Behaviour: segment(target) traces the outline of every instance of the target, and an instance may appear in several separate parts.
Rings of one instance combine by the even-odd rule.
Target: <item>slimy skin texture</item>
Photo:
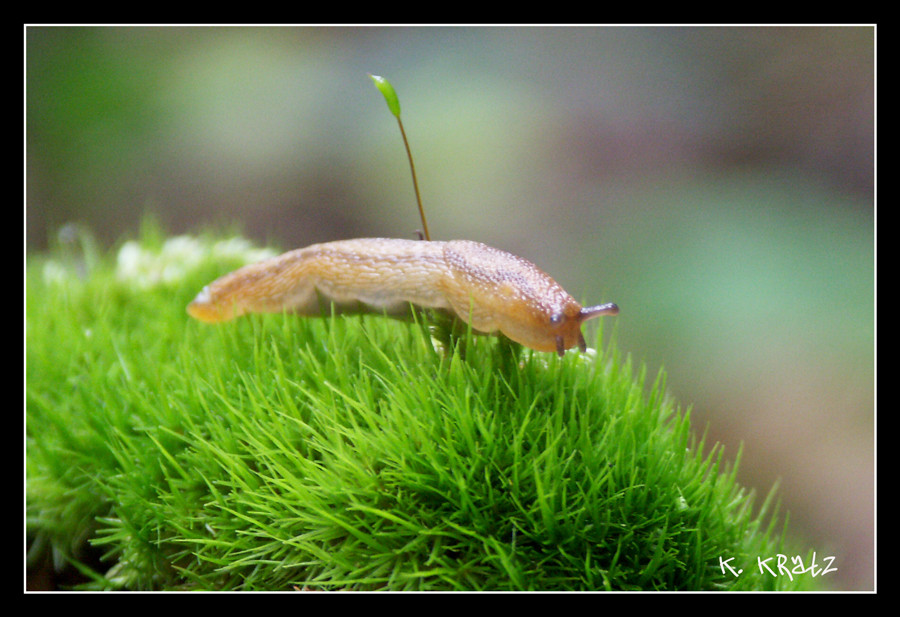
[[[584,308],[549,276],[527,260],[477,242],[461,240],[447,242],[380,238],[366,238],[316,244],[252,264],[221,277],[203,289],[186,309],[197,320],[213,323],[224,321],[249,313],[293,311],[305,315],[329,314],[329,303],[334,303],[337,309],[397,314],[407,312],[410,303],[419,307],[445,310],[483,334],[500,332],[512,340],[536,350],[564,354],[565,350],[577,345],[584,351],[586,347],[581,331],[582,321],[599,316],[619,314],[615,303]]]

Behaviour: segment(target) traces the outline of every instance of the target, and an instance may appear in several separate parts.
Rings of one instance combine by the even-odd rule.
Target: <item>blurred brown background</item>
[[[592,303],[616,301],[623,311],[613,324],[619,347],[654,372],[664,365],[672,395],[693,409],[694,428],[725,444],[730,459],[744,443],[740,479],[763,496],[778,478],[797,548],[835,556],[838,572],[825,579],[835,590],[874,588],[874,27],[27,27],[26,34],[26,241],[29,252],[45,248],[64,223],[83,222],[107,245],[136,235],[141,220],[150,212],[174,235],[235,222],[254,240],[287,250],[314,242],[373,235],[412,237],[420,226],[399,131],[366,72],[387,76],[398,91],[434,239],[477,239],[535,261],[579,299]]]

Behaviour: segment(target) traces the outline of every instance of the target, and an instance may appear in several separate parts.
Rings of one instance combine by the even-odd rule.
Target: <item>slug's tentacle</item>
[[[587,319],[619,313],[614,303],[582,308],[559,284],[532,263],[501,250],[473,241],[438,241],[372,238],[331,242],[309,246],[240,269],[217,280],[203,289],[187,308],[190,315],[204,322],[220,322],[250,312],[294,311],[306,315],[327,314],[329,302],[339,308],[394,313],[406,312],[410,303],[421,307],[447,310],[481,333],[499,332],[532,349],[562,354],[574,345],[586,350],[580,324]]]
[[[589,319],[606,315],[612,316],[619,314],[619,309],[617,305],[613,303],[605,303],[605,304],[588,307],[583,307],[580,312],[579,318],[581,323]],[[581,351],[585,352],[588,348],[579,327],[578,340],[578,345]],[[557,351],[562,343],[562,338],[557,338]],[[563,352],[559,352],[561,357]]]

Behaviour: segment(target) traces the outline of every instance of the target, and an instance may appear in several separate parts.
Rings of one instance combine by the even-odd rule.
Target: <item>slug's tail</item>
[[[201,291],[187,307],[187,311],[190,316],[200,321],[208,323],[215,323],[228,320],[235,315],[224,312],[222,305],[212,302],[210,288],[206,286]]]
[[[300,249],[245,266],[221,277],[203,288],[187,307],[188,314],[200,321],[211,323],[227,321],[247,313],[278,312],[285,310],[302,310],[307,302],[315,301],[314,282],[308,274],[315,266],[315,259],[311,259],[307,249]]]

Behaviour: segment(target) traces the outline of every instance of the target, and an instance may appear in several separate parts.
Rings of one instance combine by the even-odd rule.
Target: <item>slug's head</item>
[[[605,315],[617,315],[619,311],[618,306],[612,302],[600,305],[585,307],[577,306],[578,311],[567,310],[551,315],[549,332],[552,336],[555,350],[561,358],[564,354],[565,350],[577,345],[582,352],[586,351],[587,346],[581,330],[582,323],[587,320]]]
[[[562,358],[566,349],[578,346],[582,351],[586,351],[586,343],[581,330],[582,323],[587,320],[605,315],[616,315],[619,311],[617,305],[610,303],[595,306],[583,307],[572,299],[561,308],[547,311],[535,310],[526,318],[520,313],[516,320],[507,320],[501,327],[501,331],[512,340],[538,351],[555,352]]]
[[[584,351],[586,346],[581,330],[582,322],[595,317],[618,314],[618,307],[611,303],[584,308],[554,280],[532,263],[504,251],[471,241],[451,241],[444,244],[443,255],[449,270],[444,292],[459,317],[481,332],[492,332],[498,330],[513,341],[537,351],[556,352],[562,356],[566,350],[577,345]]]

